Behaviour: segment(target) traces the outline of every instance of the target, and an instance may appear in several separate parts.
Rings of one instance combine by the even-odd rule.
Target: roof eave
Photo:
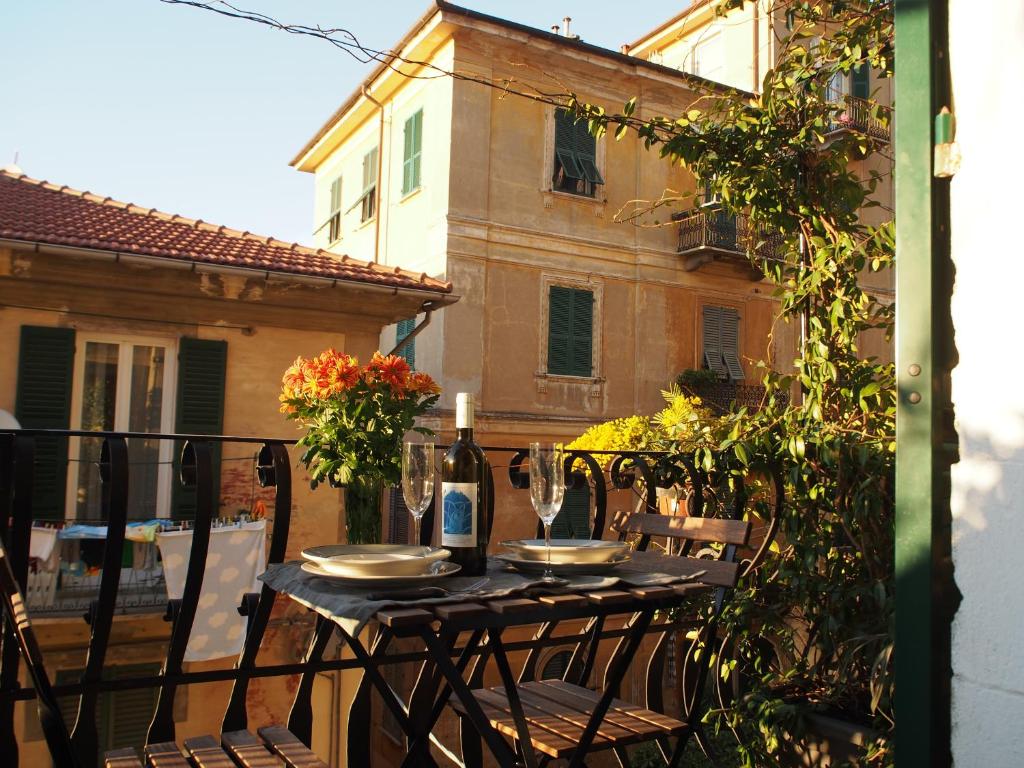
[[[448,290],[438,288],[388,285],[355,279],[296,273],[290,271],[205,263],[197,260],[145,254],[140,254],[108,249],[97,249],[48,243],[44,241],[12,238],[0,238],[0,246],[23,250],[28,249],[33,252],[107,259],[119,263],[136,263],[202,273],[246,274],[275,282],[324,284],[329,283],[333,286],[349,287],[394,295],[427,296],[435,309],[457,302],[461,297]]]

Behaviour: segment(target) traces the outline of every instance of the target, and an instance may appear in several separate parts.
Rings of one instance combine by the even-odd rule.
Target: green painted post
[[[936,669],[948,663],[940,633],[949,627],[933,587],[942,576],[935,564],[941,557],[937,525],[948,499],[944,497],[943,468],[939,455],[942,446],[941,415],[944,408],[942,335],[945,327],[940,318],[949,314],[948,296],[944,294],[940,242],[934,226],[943,215],[932,177],[933,121],[936,111],[936,10],[930,0],[895,0],[895,33],[898,56],[895,77],[896,110],[895,125],[896,290],[897,437],[895,551],[896,587],[896,765],[902,768],[942,766],[948,763],[948,699]]]

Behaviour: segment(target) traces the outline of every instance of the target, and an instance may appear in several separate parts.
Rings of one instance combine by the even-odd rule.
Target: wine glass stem
[[[544,575],[544,579],[550,579],[554,577],[551,570],[551,565],[550,554],[551,556],[550,539],[551,526],[549,523],[545,523],[544,527],[545,531],[546,555],[546,565]]]
[[[421,543],[421,518],[417,516],[418,517],[414,517],[414,522],[415,538],[413,544],[418,547]]]

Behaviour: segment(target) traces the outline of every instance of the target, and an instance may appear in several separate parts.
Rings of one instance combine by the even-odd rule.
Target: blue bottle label
[[[443,482],[442,487],[442,507],[443,513],[441,546],[446,547],[475,547],[477,543],[477,506],[479,483],[461,483]]]

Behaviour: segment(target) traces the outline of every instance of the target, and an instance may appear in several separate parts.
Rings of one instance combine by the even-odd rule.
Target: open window
[[[555,128],[554,156],[552,186],[554,190],[590,197],[595,197],[597,185],[604,185],[604,180],[598,168],[596,139],[589,131],[587,121],[576,121],[570,112],[563,109],[556,109],[554,114]]]

